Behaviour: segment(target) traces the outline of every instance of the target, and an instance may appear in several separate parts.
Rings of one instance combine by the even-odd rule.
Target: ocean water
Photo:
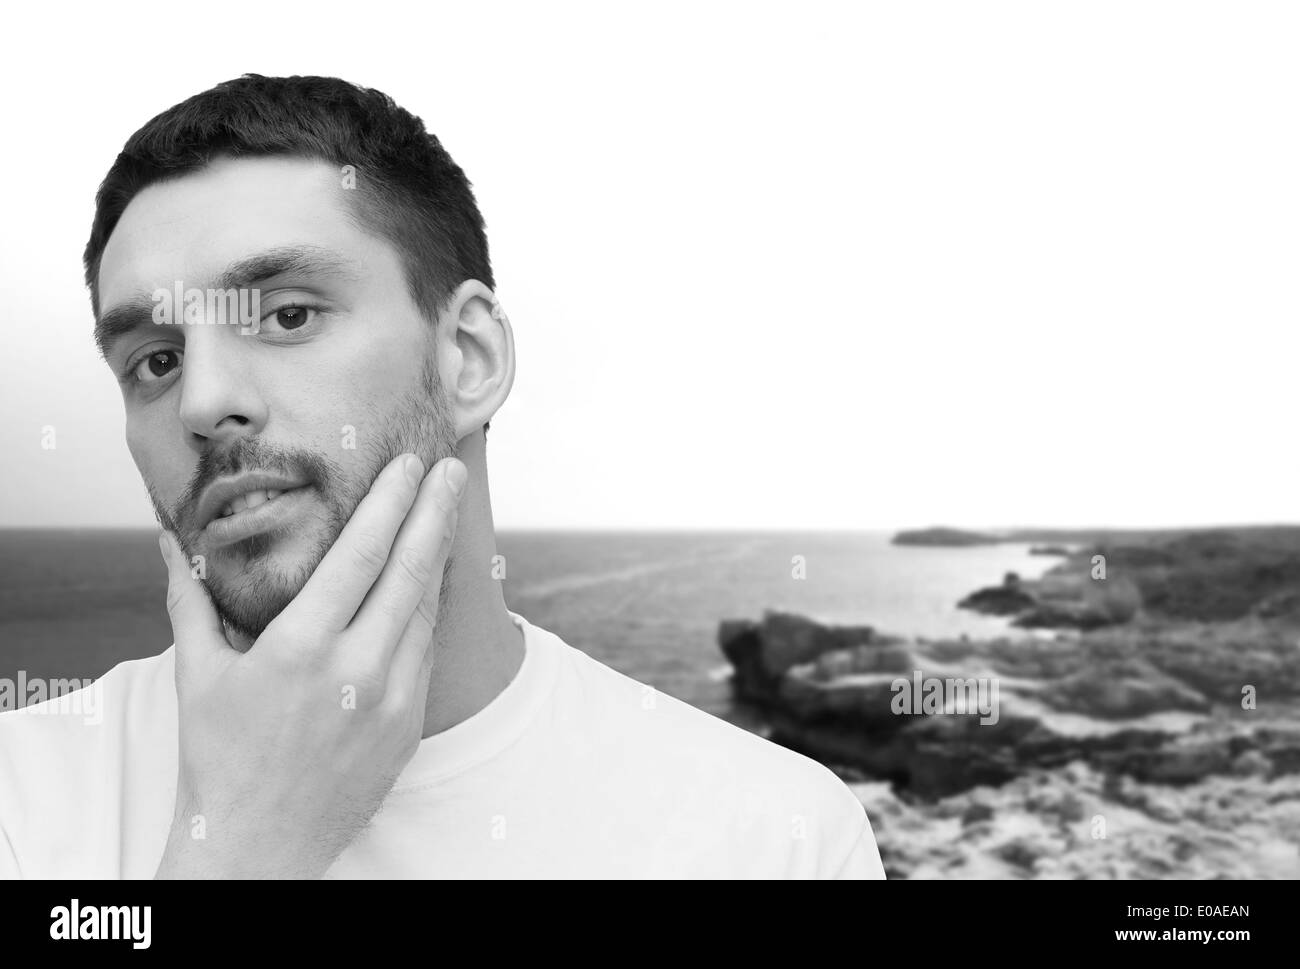
[[[1030,555],[1025,545],[937,548],[893,546],[888,533],[508,532],[498,533],[498,546],[505,559],[505,595],[510,608],[617,670],[716,714],[744,723],[745,716],[731,708],[726,663],[715,638],[721,619],[759,618],[765,608],[789,609],[831,621],[870,624],[885,632],[924,636],[994,636],[1006,630],[1005,621],[958,610],[955,602],[979,586],[998,583],[1007,570],[1035,577],[1056,560]],[[165,607],[166,579],[153,530],[0,530],[0,676],[98,677],[120,661],[157,654],[171,645],[171,634]],[[804,578],[793,577],[801,561]]]

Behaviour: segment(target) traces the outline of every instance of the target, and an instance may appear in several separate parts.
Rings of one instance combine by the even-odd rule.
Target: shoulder
[[[620,672],[548,634],[564,653],[559,689],[565,694],[560,700],[582,710],[582,716],[604,723],[607,733],[623,747],[630,743],[670,747],[678,762],[705,764],[729,773],[733,770],[757,771],[781,782],[808,784],[837,791],[846,786],[826,767],[810,758],[761,737]]]
[[[19,673],[18,681],[5,682],[1,688],[20,689],[22,708],[0,713],[0,877],[70,877],[119,877],[119,850],[131,837],[127,824],[142,804],[156,817],[165,819],[170,809],[165,793],[175,780],[176,722],[173,656],[171,649],[155,657],[122,663],[88,685],[55,679],[39,682]]]
[[[175,725],[174,653],[171,648],[155,656],[121,663],[93,681],[52,678],[38,679],[22,674],[3,683],[12,690],[18,708],[0,713],[0,778],[19,783],[26,774],[46,775],[83,757],[101,757],[106,749],[136,736],[157,737],[160,726]]]
[[[847,785],[826,766],[637,681],[554,638],[565,651],[557,696],[557,716],[572,718],[579,732],[598,738],[594,744],[582,744],[609,775],[622,778],[665,816],[711,831],[710,838],[723,837],[737,851],[786,846],[803,849],[782,856],[781,864],[792,865],[792,858],[802,857],[804,875],[832,877],[857,850],[875,855],[876,848],[864,807]]]

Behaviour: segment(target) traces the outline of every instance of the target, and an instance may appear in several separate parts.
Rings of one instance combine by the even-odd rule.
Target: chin
[[[207,588],[220,615],[228,623],[251,638],[256,639],[302,589],[331,544],[309,534],[295,533],[281,536],[262,534],[215,550],[208,566]]]
[[[315,536],[310,529],[279,532],[266,532],[211,550],[208,558],[236,563],[235,568],[242,570],[257,568],[268,568],[283,572],[297,571],[309,562],[309,569],[313,569],[320,559],[315,554],[322,544],[322,537]]]

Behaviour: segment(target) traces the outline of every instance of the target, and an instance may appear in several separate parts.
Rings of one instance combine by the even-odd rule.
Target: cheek
[[[356,469],[368,470],[374,459],[375,447],[387,439],[395,422],[395,394],[352,386],[339,387],[328,407],[322,409],[313,417],[312,426],[302,442],[314,441],[321,452],[333,460],[346,472]]]
[[[174,429],[158,426],[158,422],[128,417],[125,436],[129,452],[144,482],[160,498],[169,502],[174,501],[183,491],[192,468],[193,456],[177,445],[169,451],[167,443],[177,441],[179,436]]]
[[[125,437],[128,450],[138,470],[147,481],[151,479],[151,456],[150,437],[146,430],[141,427],[140,423],[128,417],[126,427]]]
[[[405,333],[402,338],[366,341],[349,347],[349,352],[336,356],[333,365],[318,371],[312,397],[330,416],[330,424],[318,427],[322,436],[340,438],[352,427],[358,437],[380,435],[390,430],[393,418],[411,406],[411,399],[425,395],[424,379],[426,356],[431,351],[427,341]]]

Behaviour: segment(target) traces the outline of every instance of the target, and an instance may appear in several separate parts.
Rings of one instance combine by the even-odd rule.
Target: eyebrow
[[[253,288],[256,284],[281,276],[329,276],[347,281],[355,281],[359,276],[352,264],[339,253],[322,247],[304,245],[273,248],[233,262],[220,274],[210,288],[222,290]],[[151,296],[139,294],[101,313],[95,323],[94,338],[102,357],[107,358],[117,341],[136,329],[154,325],[152,319],[155,302]]]

